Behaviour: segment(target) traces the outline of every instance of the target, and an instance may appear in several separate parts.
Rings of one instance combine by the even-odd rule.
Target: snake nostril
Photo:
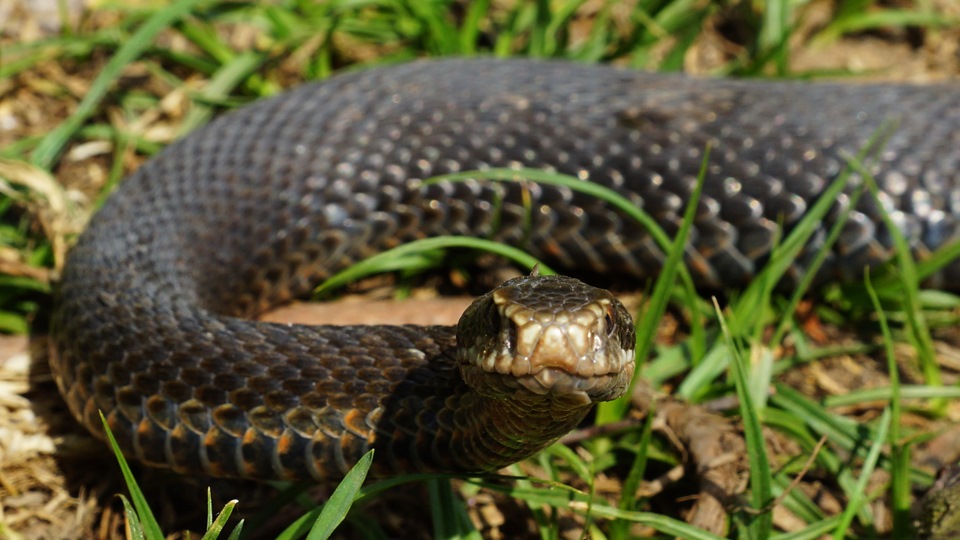
[[[608,337],[613,335],[616,329],[616,325],[614,316],[610,309],[608,309],[604,319],[606,331]]]

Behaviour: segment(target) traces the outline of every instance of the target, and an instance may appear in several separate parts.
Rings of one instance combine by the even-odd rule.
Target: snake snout
[[[631,318],[621,304],[607,291],[589,286],[575,279],[561,276],[525,276],[507,282],[478,300],[465,313],[460,323],[461,349],[466,357],[463,364],[482,372],[497,385],[512,389],[523,388],[537,395],[579,394],[591,401],[616,398],[633,373],[634,330]]]

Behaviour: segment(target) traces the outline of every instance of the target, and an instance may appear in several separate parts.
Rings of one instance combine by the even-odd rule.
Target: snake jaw
[[[634,369],[634,333],[631,318],[622,305],[609,292],[589,286],[575,279],[561,276],[525,276],[507,282],[477,300],[465,313],[459,325],[464,376],[474,386],[487,386],[490,392],[513,392],[523,390],[538,396],[564,396],[587,403],[618,398],[628,385]]]

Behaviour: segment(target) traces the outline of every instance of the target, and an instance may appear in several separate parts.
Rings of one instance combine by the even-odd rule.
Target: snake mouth
[[[515,377],[503,377],[502,384],[509,388],[525,389],[533,394],[544,396],[549,395],[581,395],[592,402],[610,400],[620,396],[632,377],[634,364],[630,363],[628,369],[616,371],[602,375],[586,377],[570,373],[558,368],[544,368],[531,375]]]
[[[526,276],[507,282],[476,301],[465,313],[460,324],[461,366],[470,366],[471,376],[466,379],[477,381],[480,374],[487,376],[485,384],[505,390],[525,390],[537,396],[579,394],[592,401],[609,400],[621,396],[634,372],[634,333],[632,321],[625,309],[608,291],[591,287],[575,279],[561,276]]]
[[[591,401],[603,401],[618,398],[632,377],[634,369],[634,350],[604,345],[579,356],[566,339],[557,342],[541,337],[531,355],[518,354],[516,346],[489,351],[484,355],[474,356],[476,368],[490,379],[496,379],[502,387],[516,390],[523,389],[540,396],[581,394]],[[566,331],[562,337],[570,337]]]
[[[634,362],[623,362],[621,369],[598,375],[584,376],[559,367],[543,367],[532,373],[525,375],[516,375],[509,373],[490,372],[477,365],[465,365],[461,367],[464,378],[470,386],[484,394],[491,395],[516,395],[521,393],[544,398],[557,399],[561,398],[582,405],[587,405],[602,401],[609,401],[622,396],[633,377]],[[631,355],[630,360],[634,351],[625,351]]]

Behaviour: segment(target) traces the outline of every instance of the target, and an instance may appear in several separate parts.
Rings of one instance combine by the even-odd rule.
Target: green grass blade
[[[30,327],[24,316],[16,312],[0,311],[0,332],[20,335],[25,334],[29,331]]]
[[[771,291],[770,287],[781,280],[818,228],[840,194],[848,184],[851,172],[856,171],[854,162],[849,164],[826,189],[784,240],[772,250],[769,260],[753,281],[732,304],[730,311],[736,315],[729,318],[732,334],[739,339],[747,332],[745,325],[757,325],[759,316],[767,310]],[[726,370],[728,358],[725,354],[708,354],[707,357],[693,368],[680,384],[677,393],[684,398],[691,399],[705,395],[712,382]],[[864,157],[872,154],[882,147],[889,130],[882,128],[875,133],[859,152],[858,157]]]
[[[208,527],[201,540],[216,540],[220,535],[234,509],[239,501],[235,499],[227,502],[216,518],[212,522],[208,522]],[[234,529],[235,533],[238,529]]]
[[[222,99],[229,97],[234,89],[258,69],[267,58],[259,53],[249,52],[237,55],[219,69],[206,84],[200,94],[196,96],[192,106],[181,123],[177,133],[179,137],[209,122],[215,112],[213,107],[205,102],[216,102]]]
[[[856,207],[863,192],[862,186],[858,186],[850,195],[848,206],[844,208],[831,228],[821,250],[816,255],[791,296],[787,305],[782,312],[786,314],[793,314],[803,298],[809,291],[814,279],[842,233],[844,226],[848,220],[851,213]],[[782,341],[784,335],[791,324],[791,317],[786,316],[777,327],[769,343],[773,346],[778,346]]]
[[[882,400],[890,401],[894,400],[895,393],[893,387],[880,387],[852,391],[846,394],[826,396],[823,400],[824,406],[829,408],[838,407],[846,407],[867,402]],[[937,399],[960,400],[960,387],[956,386],[903,385],[898,385],[897,393],[901,400],[918,399],[926,400]]]
[[[628,390],[623,397],[611,402],[599,404],[596,423],[602,424],[621,419],[626,414],[631,402],[632,389],[653,346],[660,323],[666,310],[677,275],[682,270],[686,247],[699,205],[699,201],[704,187],[711,149],[708,145],[704,151],[696,184],[687,203],[680,228],[667,252],[667,256],[661,273],[657,280],[649,302],[636,323],[637,334],[635,356],[638,367]]]
[[[622,486],[618,507],[623,510],[634,510],[637,504],[636,494],[642,483],[647,467],[649,453],[652,437],[654,421],[656,417],[656,412],[652,407],[656,405],[653,403],[651,408],[647,413],[641,432],[641,438],[637,447],[637,453],[632,460],[630,469]],[[623,521],[613,521],[610,525],[610,536],[614,539],[629,539],[630,523]]]
[[[595,481],[595,472],[589,464],[571,448],[563,444],[554,444],[544,450],[544,454],[556,457],[563,461],[583,483],[589,485]]]
[[[380,253],[357,263],[329,278],[314,290],[314,295],[317,296],[372,274],[400,269],[410,268],[409,257],[440,249],[457,248],[466,248],[486,251],[503,256],[529,269],[539,264],[540,273],[544,275],[554,274],[553,270],[525,252],[490,240],[468,237],[441,236],[417,240]]]
[[[750,538],[761,539],[769,537],[772,531],[772,511],[766,508],[773,499],[771,471],[760,420],[751,391],[747,364],[737,352],[731,335],[724,319],[719,303],[715,302],[715,308],[731,359],[730,364],[739,402],[750,470],[750,485],[753,508],[760,511],[749,522],[747,526],[750,532]]]
[[[864,440],[875,438],[875,430],[869,426],[840,415],[831,413],[808,397],[783,384],[776,384],[776,391],[771,400],[774,405],[795,418],[800,419],[817,435],[826,435],[833,446],[865,458],[865,449]],[[848,472],[835,466],[830,468],[837,477],[838,484],[849,494],[854,492],[855,486]],[[930,473],[916,468],[911,468],[909,473],[912,484],[929,485],[932,480]]]
[[[836,18],[816,35],[811,45],[816,46],[835,41],[845,34],[855,32],[860,32],[880,28],[913,27],[945,28],[958,25],[959,20],[955,17],[946,17],[941,13],[902,9],[888,9],[876,11],[864,9],[857,12],[844,15]]]
[[[899,229],[886,211],[882,211],[881,216],[893,239],[896,265],[901,279],[899,283],[911,341],[917,351],[922,371],[928,384],[938,386],[942,384],[942,377],[933,344],[933,340],[919,304],[919,284],[920,280],[910,246]],[[851,156],[848,160],[851,167],[862,175],[865,185],[878,203],[878,208],[884,208],[879,199],[879,189],[873,177],[859,159]],[[936,401],[930,405],[935,409],[942,411],[946,408],[946,402]]]
[[[867,485],[880,457],[883,446],[887,441],[887,436],[891,422],[891,413],[888,407],[881,417],[879,423],[879,427],[874,438],[872,445],[860,472],[856,487],[842,514],[841,519],[832,537],[836,540],[843,540],[846,536],[855,516],[866,501]]]
[[[232,531],[230,535],[228,536],[228,540],[239,540],[242,533],[243,527],[245,522],[244,520],[240,520]]]
[[[345,476],[323,507],[308,535],[306,540],[327,540],[343,520],[353,503],[365,479],[373,461],[374,451],[370,449]]]
[[[212,497],[211,489],[208,486],[207,491],[207,500],[206,498],[207,506],[206,511],[207,509],[206,529],[209,530],[213,523]]]
[[[427,481],[433,528],[434,538],[482,540],[482,537],[473,525],[461,500],[453,490],[449,479],[435,478]]]
[[[944,245],[937,249],[930,257],[925,260],[917,262],[917,275],[921,280],[929,277],[944,267],[960,258],[960,240],[955,240]]]
[[[859,430],[862,425],[848,418],[830,413],[810,398],[783,384],[778,384],[771,400],[778,408],[803,420],[816,434],[828,436],[832,444],[847,450],[852,450],[857,446],[862,434]]]
[[[910,481],[909,477],[910,457],[910,445],[902,443],[900,427],[902,412],[899,371],[894,349],[894,343],[888,322],[877,295],[871,284],[870,273],[865,273],[865,285],[881,328],[887,362],[887,369],[891,391],[889,407],[891,418],[888,442],[891,454],[891,504],[893,512],[893,538],[905,538],[910,535],[912,527],[910,513]]]
[[[140,522],[142,524],[144,537],[148,540],[163,540],[164,536],[156,520],[125,459],[104,415],[101,410],[100,416],[109,444],[115,454],[127,487],[129,491]]]
[[[788,61],[788,54],[789,50],[785,45],[790,35],[788,22],[790,15],[790,2],[783,0],[770,0],[764,4],[763,15],[763,22],[758,39],[760,50],[772,55],[776,68],[777,75],[783,76],[789,72]]]
[[[720,540],[720,537],[676,519],[655,513],[624,510],[595,500],[591,495],[560,484],[553,484],[553,487],[537,487],[533,488],[508,486],[502,484],[480,483],[490,490],[501,492],[511,497],[523,500],[529,504],[544,505],[560,509],[568,509],[581,514],[589,513],[594,519],[623,520],[648,526],[662,533],[692,540]]]
[[[413,13],[418,22],[426,28],[425,36],[426,48],[436,56],[448,56],[460,53],[460,37],[458,33],[458,29],[447,21],[447,14],[434,8],[427,2],[408,2],[405,7]]]
[[[164,8],[159,9],[126,41],[107,63],[93,82],[75,111],[62,123],[41,140],[35,149],[31,157],[33,163],[41,168],[49,170],[68,141],[93,114],[111,86],[119,77],[126,66],[140,56],[152,43],[157,34],[188,14],[194,8],[205,0],[180,0]]]
[[[220,64],[228,63],[234,57],[235,53],[228,43],[222,39],[210,25],[201,22],[194,18],[185,18],[176,25],[176,26],[181,35],[188,40],[208,56]]]
[[[144,531],[137,516],[137,513],[127,498],[121,494],[119,496],[124,507],[124,512],[126,519],[126,523],[130,538],[133,540],[144,540],[145,536]]]
[[[777,534],[770,537],[771,540],[814,540],[821,539],[832,531],[836,529],[840,521],[840,516],[834,516],[818,521],[814,522],[807,527],[799,531]]]
[[[475,0],[469,3],[466,15],[460,29],[459,36],[460,43],[459,46],[460,52],[465,55],[473,55],[477,53],[477,43],[480,32],[480,28],[481,22],[488,16],[488,12],[490,8],[490,0]]]
[[[479,179],[510,182],[533,182],[560,186],[569,188],[604,201],[623,213],[627,217],[640,223],[659,247],[667,254],[672,251],[673,241],[651,216],[614,190],[601,185],[584,181],[572,176],[559,174],[537,169],[525,169],[494,168],[480,171],[468,171],[436,176],[424,181],[425,185],[449,181],[463,181]],[[676,269],[685,287],[695,291],[691,276],[683,264]]]
[[[546,57],[548,54],[548,28],[551,17],[551,4],[549,0],[534,0],[531,2],[533,9],[533,22],[530,32],[529,44],[527,52],[531,57]]]

